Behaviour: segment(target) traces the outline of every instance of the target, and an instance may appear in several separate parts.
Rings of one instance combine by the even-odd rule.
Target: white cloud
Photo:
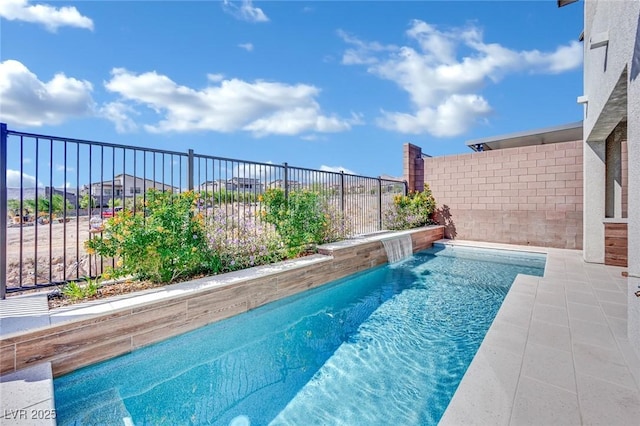
[[[376,42],[365,42],[343,32],[337,33],[349,46],[343,54],[342,63],[346,65],[365,65],[368,72],[380,78],[394,82],[409,95],[412,109],[408,112],[391,112],[383,111],[377,122],[380,127],[397,132],[413,134],[426,133],[441,137],[462,135],[477,122],[491,113],[491,104],[479,93],[487,82],[499,82],[505,75],[522,72],[554,74],[578,68],[582,62],[582,47],[576,42],[560,46],[553,51],[543,52],[536,50],[514,50],[495,43],[485,43],[481,30],[473,26],[465,28],[442,31],[424,21],[414,20],[405,35],[417,47],[383,45]],[[462,55],[461,50],[471,51]]]
[[[2,99],[2,109],[0,113],[0,119],[13,125],[40,126],[47,124],[58,124],[72,117],[86,116],[93,113],[94,103],[91,96],[92,86],[88,81],[67,77],[62,73],[58,73],[48,82],[40,81],[38,77],[20,62],[13,60],[7,60],[0,63],[0,99]]]
[[[234,177],[259,179],[264,182],[268,182],[279,177],[281,173],[281,169],[280,165],[272,165],[272,161],[267,161],[262,164],[257,164],[241,163],[235,166],[231,171],[231,175],[227,176],[228,178]]]
[[[211,84],[202,89],[195,89],[177,84],[166,76],[153,72],[135,74],[121,68],[112,70],[112,79],[104,84],[109,91],[119,94],[122,98],[119,102],[132,106],[136,104],[144,105],[163,117],[158,123],[143,125],[148,132],[167,132],[214,131],[226,133],[238,131],[248,131],[257,136],[263,136],[271,134],[292,135],[308,132],[338,132],[348,130],[354,125],[360,123],[360,117],[355,115],[349,119],[340,118],[334,115],[324,115],[315,99],[319,94],[320,90],[314,86],[302,84],[289,85],[285,83],[261,81],[249,82],[237,79],[228,79],[216,82],[209,80]]]
[[[341,29],[337,31],[339,37],[352,46],[345,51],[342,58],[342,63],[346,65],[356,65],[373,64],[378,62],[378,58],[373,54],[380,52],[391,52],[397,50],[397,47],[392,45],[383,45],[377,42],[365,42],[357,38],[350,35]]]
[[[241,43],[243,44],[238,44],[238,48],[239,47],[249,52],[253,51],[254,47],[252,43]]]
[[[572,41],[569,45],[561,46],[554,52],[546,54],[537,50],[526,52],[524,53],[527,59],[527,61],[540,67],[547,70],[550,73],[559,73],[575,69],[582,65],[583,45],[577,41]]]
[[[134,132],[139,128],[135,122],[130,116],[131,114],[137,115],[137,111],[129,105],[122,102],[116,101],[114,102],[106,103],[100,110],[101,115],[114,123],[116,127],[116,131],[119,133],[125,133]]]
[[[7,188],[17,188],[21,187],[20,173],[21,172],[17,170],[7,169]],[[35,177],[27,174],[23,173],[22,187],[27,188],[32,188],[36,186],[36,181]],[[39,182],[37,186],[42,187],[42,183]]]
[[[347,174],[357,175],[357,173],[351,170],[341,166],[335,166],[321,165],[320,168],[321,171],[324,171],[338,173],[343,172]]]
[[[76,169],[72,168],[74,167],[68,166],[65,168],[64,164],[56,164],[55,166],[55,170],[58,172],[64,172],[65,170],[68,172],[72,172]]]
[[[254,23],[259,22],[268,22],[269,19],[265,13],[259,7],[254,7],[251,0],[242,0],[238,7],[237,2],[233,2],[229,0],[224,0],[222,4],[223,10],[238,19]]]
[[[211,82],[219,82],[225,79],[223,74],[207,74],[207,79]]]
[[[484,116],[491,112],[491,108],[485,99],[477,95],[462,95],[454,94],[447,98],[435,108],[423,107],[414,114],[382,111],[383,115],[376,121],[380,127],[406,134],[414,134],[429,133],[438,137],[454,136],[461,133],[461,129],[469,129],[477,121],[478,117]]]
[[[309,105],[278,111],[272,114],[256,120],[244,126],[244,130],[252,131],[256,136],[263,136],[271,134],[296,135],[308,131],[327,132],[331,133],[345,131],[350,129],[352,124],[359,124],[355,121],[351,120],[344,120],[335,116],[329,117],[318,114],[318,107],[317,103],[313,102]]]
[[[61,7],[59,8],[44,4],[30,5],[28,0],[3,0],[0,3],[0,17],[10,20],[17,20],[44,25],[47,30],[54,32],[60,27],[67,26],[82,28],[92,30],[94,29],[93,21],[89,18],[80,14],[75,7]]]
[[[306,134],[308,135],[304,135],[300,136],[300,139],[307,141],[315,141],[320,140],[324,140],[327,138],[322,137],[322,139],[319,135],[315,134]]]

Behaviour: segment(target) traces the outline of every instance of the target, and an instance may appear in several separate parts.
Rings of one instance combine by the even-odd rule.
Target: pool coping
[[[582,251],[466,241],[444,240],[433,244],[496,249],[504,249],[547,254],[543,278],[518,274],[503,303],[440,421],[440,425],[601,424],[634,424],[640,416],[640,361],[627,340],[626,296],[636,284],[621,277],[623,268],[583,262]]]

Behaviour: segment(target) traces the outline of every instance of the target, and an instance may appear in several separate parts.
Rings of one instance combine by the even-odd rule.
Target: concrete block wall
[[[424,158],[424,181],[429,184],[438,206],[436,217],[439,223],[445,226],[445,236],[449,238],[574,249],[582,249],[583,229],[582,215],[583,205],[583,154],[581,141],[522,147],[456,155]],[[405,176],[409,176],[411,171],[405,169]]]

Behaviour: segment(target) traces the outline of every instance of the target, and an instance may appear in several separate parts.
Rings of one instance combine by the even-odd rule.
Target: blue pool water
[[[108,361],[73,372],[54,381],[58,424],[133,424],[140,425],[219,424],[226,425],[377,424],[430,425],[438,422],[484,337],[517,273],[542,276],[546,256],[495,250],[433,248],[395,265],[377,268],[262,307],[247,313]]]

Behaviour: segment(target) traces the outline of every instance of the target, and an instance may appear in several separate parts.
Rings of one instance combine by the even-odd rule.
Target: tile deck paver
[[[640,361],[626,338],[626,306],[623,302],[627,281],[619,277],[623,268],[583,263],[581,251],[458,241],[454,244],[532,251],[548,253],[544,277],[518,276],[442,419],[441,424],[517,425],[526,424],[563,425],[578,424],[635,425],[640,417]],[[31,394],[41,400],[22,399],[11,404],[11,408],[37,407],[47,409],[53,409],[53,394],[50,365],[46,363],[2,377],[2,395],[23,391],[24,386],[38,386],[37,392]],[[49,322],[48,315],[42,315],[42,299],[24,297],[25,304],[36,308],[36,323],[41,326]],[[34,326],[34,319],[25,314],[13,327],[23,328],[25,323]],[[38,396],[42,392],[50,394],[50,398]],[[10,402],[3,397],[3,408]],[[9,332],[5,321],[3,333]],[[15,313],[28,311],[20,307]]]
[[[620,276],[624,268],[584,263],[581,251],[459,241],[447,243],[492,248],[514,249],[547,253],[547,264],[542,279],[519,274],[441,421],[442,425],[476,424],[509,425],[553,425],[598,424],[613,426],[637,425],[640,420],[640,361],[626,338],[626,280]],[[487,364],[486,358],[504,347],[504,328],[511,326],[512,338],[527,344],[511,344],[511,352],[521,361]],[[531,306],[525,305],[513,294],[527,294],[533,298]],[[509,381],[491,380],[492,377],[515,377],[516,385]],[[513,330],[521,333],[514,338]]]
[[[56,425],[53,392],[53,380],[50,363],[43,363],[38,365],[14,372],[0,377],[0,397],[2,401],[2,409],[0,413],[0,425],[18,425],[22,426],[37,425]]]

